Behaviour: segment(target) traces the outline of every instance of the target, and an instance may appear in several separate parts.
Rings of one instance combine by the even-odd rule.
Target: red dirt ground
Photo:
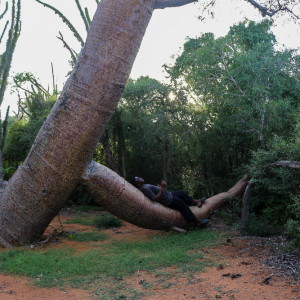
[[[300,285],[293,278],[285,276],[274,270],[263,265],[259,259],[263,254],[263,248],[251,245],[251,240],[245,240],[234,237],[226,240],[223,244],[206,250],[205,254],[208,259],[212,258],[220,262],[217,266],[208,267],[202,272],[191,277],[186,277],[185,274],[173,276],[167,281],[168,287],[162,285],[156,276],[140,272],[129,278],[124,278],[127,285],[139,291],[144,292],[142,283],[151,282],[151,287],[147,289],[147,295],[141,299],[164,299],[168,300],[205,299],[226,299],[231,300],[235,299],[244,300],[258,299],[277,300],[300,300]],[[32,285],[28,279],[16,276],[0,275],[0,300],[38,300],[43,299],[47,300],[88,299],[95,299],[90,290],[72,289],[61,290],[57,288],[40,288]],[[142,229],[123,221],[122,228],[106,230],[113,239],[130,241],[141,240],[164,233],[152,230]],[[78,252],[88,250],[90,244],[62,239],[60,244],[50,244],[46,247],[54,247],[68,246],[77,247]],[[87,231],[93,227],[71,224],[64,225],[66,230]],[[56,217],[47,230],[45,234],[51,233],[54,228],[58,228],[58,221]],[[174,270],[169,268],[165,271],[171,274]]]

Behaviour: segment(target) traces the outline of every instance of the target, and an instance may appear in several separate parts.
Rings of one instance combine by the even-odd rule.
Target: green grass
[[[119,227],[122,225],[122,221],[119,219],[111,215],[102,215],[94,217],[95,218],[86,217],[82,217],[74,218],[70,220],[66,221],[66,224],[78,224],[85,225],[94,226],[100,229],[106,229],[115,227]]]
[[[218,239],[217,234],[212,231],[194,231],[184,236],[173,233],[169,233],[151,240],[142,242],[112,242],[96,249],[92,249],[83,253],[75,253],[75,249],[37,249],[33,250],[25,249],[10,250],[0,253],[0,272],[10,274],[16,274],[31,277],[37,285],[48,287],[55,286],[63,287],[65,286],[80,287],[88,287],[92,284],[109,280],[116,282],[126,276],[134,274],[139,269],[143,271],[154,272],[158,269],[171,266],[177,267],[180,272],[199,272],[208,264],[207,260],[203,260],[201,249],[215,243]]]
[[[68,239],[80,242],[101,241],[108,239],[109,236],[107,234],[98,232],[83,232],[81,233],[72,233],[68,235]]]

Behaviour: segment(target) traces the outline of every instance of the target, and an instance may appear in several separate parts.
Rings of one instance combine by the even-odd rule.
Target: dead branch
[[[266,166],[271,167],[282,167],[287,168],[300,169],[300,162],[296,161],[279,161],[272,163]]]

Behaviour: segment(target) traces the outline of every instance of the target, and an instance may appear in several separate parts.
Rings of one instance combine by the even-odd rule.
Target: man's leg
[[[185,202],[186,204],[190,206],[195,205],[199,207],[201,207],[204,202],[205,202],[206,198],[206,197],[201,198],[200,200],[194,199],[185,192],[180,190],[176,191],[172,191],[173,197],[175,196],[175,197],[179,198]]]
[[[188,222],[195,222],[197,221],[195,216],[191,210],[190,209],[187,203],[185,203],[185,201],[180,198],[176,197],[172,191],[173,197],[173,199],[170,205],[168,206],[171,208],[180,211],[181,213]]]
[[[197,224],[197,225],[202,227],[202,228],[207,226],[208,222],[208,220],[206,219],[200,219],[202,220],[197,219],[193,213],[190,209],[188,205],[180,198],[176,197],[174,193],[172,191],[173,197],[173,199],[171,203],[168,207],[180,211],[181,213],[188,222]]]
[[[176,191],[172,191],[173,198],[175,197],[180,199],[185,202],[188,206],[190,206],[194,204],[194,199],[185,192],[180,190]]]

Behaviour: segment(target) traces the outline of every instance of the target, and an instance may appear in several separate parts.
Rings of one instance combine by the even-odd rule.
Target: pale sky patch
[[[215,18],[204,22],[198,20],[200,3],[187,5],[183,7],[160,10],[156,10],[149,25],[131,73],[131,77],[135,79],[141,76],[149,76],[163,81],[164,77],[162,65],[173,61],[171,57],[179,53],[187,37],[195,37],[207,32],[213,32],[217,37],[226,35],[230,27],[246,18],[258,21],[263,20],[258,11],[242,0],[220,0],[215,9]],[[64,37],[75,50],[80,51],[79,44],[72,35],[67,27],[55,13],[33,0],[22,0],[22,31],[15,52],[11,71],[11,75],[21,72],[31,72],[40,79],[44,86],[52,85],[51,61],[54,65],[54,75],[60,91],[66,79],[66,75],[71,69],[69,63],[70,55],[57,38],[59,30]],[[290,48],[300,48],[300,33],[299,26],[287,20],[280,20],[274,30],[278,42]],[[85,39],[86,35],[85,29],[74,0],[43,0],[59,9],[73,24],[80,32]],[[10,94],[10,86],[8,86],[1,109],[6,110],[7,105],[11,105],[12,110],[17,111],[17,94]],[[96,8],[95,0],[81,0],[81,4],[88,7],[91,18]]]

